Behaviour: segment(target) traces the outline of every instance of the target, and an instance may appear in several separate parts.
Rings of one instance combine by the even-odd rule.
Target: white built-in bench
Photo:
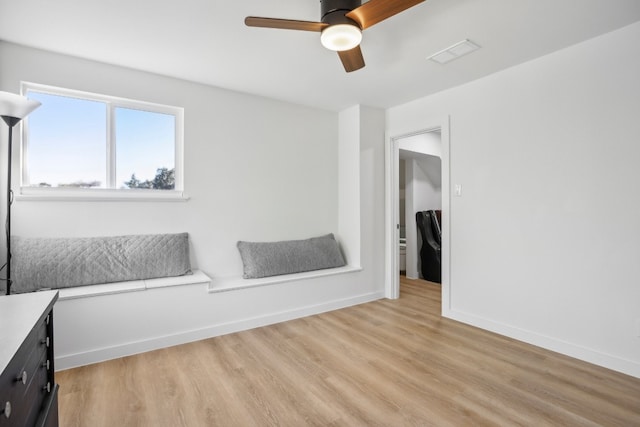
[[[111,283],[90,285],[59,289],[59,300],[65,300],[115,294],[186,285],[206,284],[208,293],[226,292],[236,290],[277,284],[355,272],[361,271],[362,267],[348,266],[320,270],[254,279],[244,279],[240,276],[236,276],[220,278],[211,278],[200,270],[195,270],[193,274],[174,277],[169,277]]]
[[[56,323],[56,368],[65,369],[243,330],[349,306],[382,298],[381,292],[361,286],[355,276],[361,267],[346,266],[334,237],[330,235],[297,241],[266,243],[242,242],[243,274],[233,277],[211,277],[202,271],[190,269],[187,233],[168,235],[117,236],[102,238],[17,239],[14,245],[21,253],[15,276],[25,292],[47,286],[58,288],[59,296],[55,309]],[[111,258],[115,253],[124,255],[122,266]],[[137,279],[154,275],[167,277],[148,279]],[[91,282],[104,282],[100,284],[83,285]],[[87,278],[87,272],[97,273]]]
[[[214,278],[197,269],[194,274],[175,277],[72,287],[59,290],[60,296],[55,308],[56,322],[57,369],[65,369],[244,330],[375,300],[383,296],[379,291],[358,287],[357,275],[361,267],[343,267],[255,279],[244,279],[240,277]],[[351,282],[360,290],[354,293]]]
[[[245,279],[239,276],[219,278],[212,279],[208,289],[209,293],[223,292],[256,287],[303,280],[362,271],[361,267],[352,266],[346,265],[347,266],[305,272],[251,279]]]
[[[201,284],[208,284],[212,281],[205,273],[199,270],[195,270],[192,274],[180,276],[118,282],[102,284],[89,285],[59,289],[59,300],[65,300],[97,296],[130,292],[184,285]]]

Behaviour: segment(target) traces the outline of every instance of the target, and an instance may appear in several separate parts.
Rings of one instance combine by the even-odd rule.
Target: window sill
[[[184,202],[189,200],[189,197],[185,195],[183,191],[165,190],[138,190],[86,189],[47,188],[21,187],[19,194],[16,195],[16,200],[23,201],[127,201],[140,202],[149,201],[154,202],[158,201],[167,202]]]
[[[209,284],[208,292],[213,293],[230,291],[239,289],[243,289],[289,282],[349,273],[362,271],[362,267],[348,266],[306,272],[267,277],[254,279],[245,279],[237,276],[222,278],[213,278]]]

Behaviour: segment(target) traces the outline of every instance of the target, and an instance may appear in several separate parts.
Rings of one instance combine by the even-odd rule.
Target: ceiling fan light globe
[[[337,25],[332,25],[324,29],[321,34],[321,42],[324,47],[330,50],[337,51],[343,51],[350,50],[359,45],[362,39],[362,31],[356,26],[348,24],[335,24]]]

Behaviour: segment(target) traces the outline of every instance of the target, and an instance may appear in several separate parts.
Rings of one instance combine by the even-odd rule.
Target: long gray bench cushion
[[[50,288],[54,289],[86,285],[184,275],[190,273],[189,245],[187,233],[173,234],[137,235],[78,238],[12,238],[12,289],[15,293],[28,292],[43,288]]]
[[[243,277],[247,279],[265,277],[338,267],[344,266],[345,262],[337,242],[332,234],[302,240],[294,240],[274,242],[256,242],[238,241],[237,246],[241,256],[244,268]]]

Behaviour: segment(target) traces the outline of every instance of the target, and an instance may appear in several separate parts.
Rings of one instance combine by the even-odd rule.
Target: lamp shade
[[[321,36],[321,42],[324,47],[330,50],[337,51],[344,51],[352,49],[359,45],[362,39],[361,29],[354,25],[348,24],[337,24],[335,25],[330,25],[323,30]]]
[[[0,91],[0,116],[13,118],[21,120],[42,104],[37,101],[28,99],[25,97],[9,92]]]

